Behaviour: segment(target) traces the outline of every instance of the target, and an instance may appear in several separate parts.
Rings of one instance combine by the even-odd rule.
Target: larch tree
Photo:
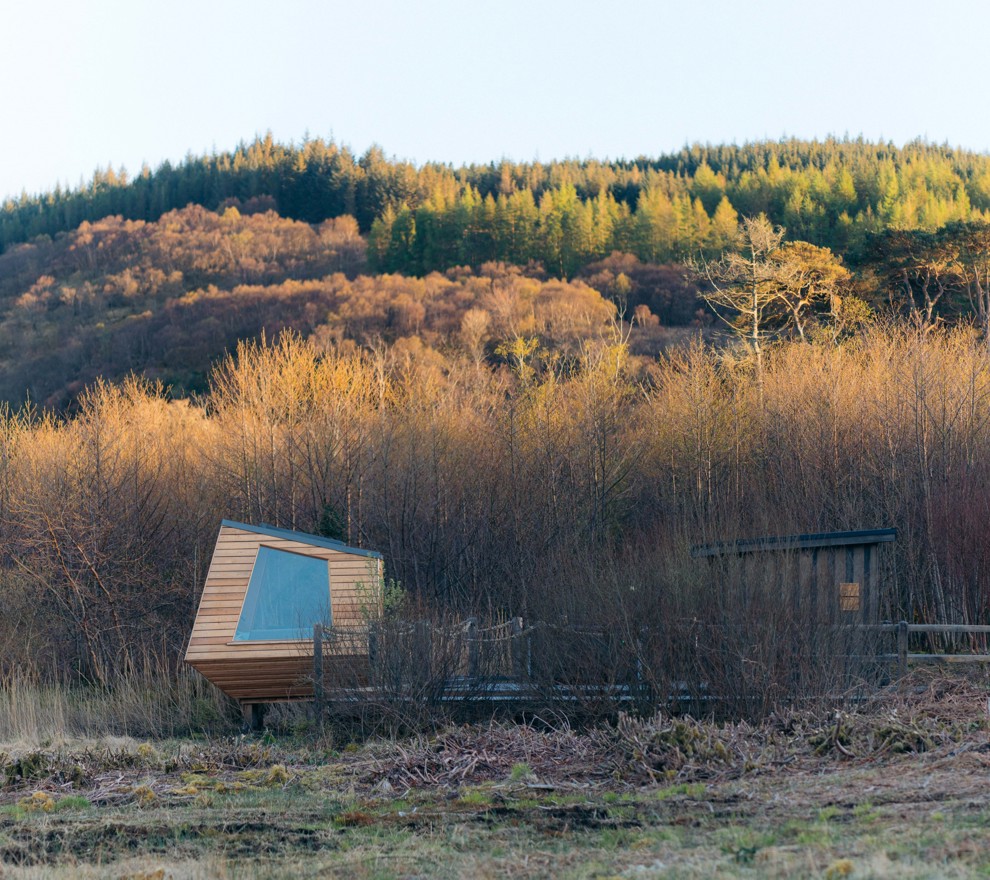
[[[779,319],[782,305],[778,268],[769,257],[780,248],[785,232],[783,228],[773,224],[762,214],[756,217],[745,218],[740,225],[741,253],[728,252],[717,262],[703,264],[712,289],[702,295],[713,310],[749,348],[756,360],[758,378],[762,377],[764,344],[775,321]]]
[[[710,249],[716,254],[733,248],[738,235],[739,223],[738,215],[727,197],[723,196],[715,209],[710,228]]]

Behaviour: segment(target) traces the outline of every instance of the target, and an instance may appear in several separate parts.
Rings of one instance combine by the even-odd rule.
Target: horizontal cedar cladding
[[[243,658],[239,660],[200,661],[190,664],[233,699],[268,702],[313,697],[311,658],[297,658],[293,660],[278,658],[258,662],[253,658]],[[335,684],[350,687],[366,685],[368,678],[367,657],[349,658],[337,661],[327,660],[323,663],[326,687],[331,691]]]
[[[329,560],[330,566],[331,611],[334,627],[364,626],[371,595],[360,586],[374,583],[380,572],[380,556],[318,539],[311,542],[293,539],[294,533],[283,530],[237,525],[225,521],[220,530],[185,657],[186,661],[229,694],[243,699],[241,692],[251,688],[250,682],[271,674],[278,680],[276,690],[288,697],[297,696],[299,674],[291,670],[311,666],[312,644],[306,640],[251,642],[232,643],[258,549],[264,546]],[[366,645],[360,639],[346,648],[348,652],[366,653]],[[288,661],[288,666],[278,665],[279,660]],[[216,666],[220,662],[227,662],[230,667]],[[328,654],[333,652],[332,645],[327,645]]]
[[[313,691],[312,684],[306,677],[312,673],[312,661],[308,658],[287,659],[283,657],[270,659],[260,662],[254,658],[243,658],[239,660],[198,661],[191,664],[209,680],[234,699],[255,698],[261,700],[278,700],[312,696]]]

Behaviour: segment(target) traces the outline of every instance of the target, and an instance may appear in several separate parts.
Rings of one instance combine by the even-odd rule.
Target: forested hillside
[[[131,372],[163,381],[176,396],[204,391],[209,367],[242,340],[292,329],[325,345],[388,346],[448,368],[463,356],[494,368],[517,365],[521,355],[534,370],[565,363],[611,328],[625,335],[637,375],[671,343],[718,328],[743,335],[747,308],[715,292],[722,286],[740,290],[755,279],[766,302],[756,336],[765,341],[822,333],[835,339],[853,332],[872,315],[907,318],[920,325],[975,322],[990,337],[990,226],[980,220],[954,220],[937,228],[888,228],[866,235],[853,261],[763,219],[776,244],[760,253],[760,278],[746,280],[745,258],[753,243],[725,196],[719,196],[713,219],[695,251],[666,244],[646,247],[652,217],[672,217],[668,206],[653,216],[661,190],[643,191],[634,214],[606,193],[583,203],[570,183],[534,202],[529,189],[474,204],[487,220],[440,218],[433,202],[384,212],[365,237],[356,218],[345,214],[315,224],[283,217],[272,209],[273,198],[227,199],[218,213],[195,205],[169,211],[153,221],[106,216],[62,233],[10,246],[0,257],[0,399],[62,408],[95,378],[119,379]],[[613,233],[595,245],[579,246],[578,240],[601,220]],[[504,214],[529,205],[530,221],[517,223]],[[696,200],[695,218],[708,216]]]
[[[785,221],[783,246],[768,257],[778,286],[759,334],[778,339],[828,325],[832,337],[855,330],[871,313],[935,323],[973,321],[990,331],[990,234],[981,209],[986,204],[984,158],[920,144],[898,149],[848,142],[700,149],[651,163],[570,163],[461,169],[388,163],[377,152],[354,162],[347,151],[315,140],[299,150],[261,141],[231,156],[192,161],[125,181],[3,206],[7,245],[0,257],[0,399],[63,407],[95,377],[120,378],[132,371],[164,381],[177,395],[204,390],[209,366],[244,338],[270,337],[287,327],[327,344],[392,345],[445,363],[462,353],[491,365],[510,364],[522,350],[534,365],[569,356],[613,320],[625,326],[631,353],[648,360],[691,329],[746,322],[736,303],[709,309],[726,258],[747,252],[738,210]],[[43,225],[113,209],[123,212],[84,221],[72,229],[14,244],[26,216]],[[193,197],[214,203],[223,196],[217,212],[192,203],[160,214],[156,207]]]
[[[345,147],[318,139],[287,147],[265,137],[232,151],[142,169],[135,177],[108,168],[80,187],[7,201],[0,209],[0,251],[43,234],[52,237],[109,215],[147,222],[191,203],[215,210],[232,198],[273,207],[281,216],[314,224],[347,214],[356,218],[363,233],[371,232],[373,268],[415,274],[496,260],[521,264],[536,258],[553,274],[568,275],[615,250],[628,251],[649,262],[670,262],[701,253],[715,254],[730,241],[737,217],[765,213],[792,236],[856,259],[870,234],[889,228],[934,230],[950,222],[986,219],[990,206],[990,156],[919,142],[902,147],[846,140],[766,142],[739,146],[693,146],[673,155],[613,161],[496,162],[457,168],[430,163],[420,166],[389,159],[377,147],[358,157]]]
[[[745,320],[739,310],[710,308],[704,303],[724,255],[746,251],[739,221],[759,214],[786,231],[777,277],[789,273],[791,290],[763,328],[769,338],[783,338],[823,320],[845,333],[871,314],[910,315],[926,324],[973,320],[990,330],[990,296],[985,271],[990,262],[990,157],[918,142],[903,147],[836,140],[687,148],[675,155],[624,161],[502,162],[458,168],[390,161],[376,148],[357,158],[347,148],[317,139],[286,147],[266,137],[232,151],[142,170],[134,179],[108,169],[80,188],[5,202],[0,210],[0,399],[64,407],[95,377],[119,378],[132,371],[163,381],[177,394],[204,391],[209,366],[241,340],[292,328],[307,337],[366,346],[395,345],[445,361],[461,352],[495,366],[513,361],[513,346],[540,350],[535,362],[569,355],[613,319],[625,323],[632,354],[648,359],[691,329]]]
[[[0,259],[0,398],[17,404],[26,400],[53,407],[67,406],[84,386],[98,377],[116,379],[133,372],[166,382],[175,396],[204,391],[209,367],[242,340],[292,329],[325,345],[393,346],[413,357],[428,357],[443,365],[462,356],[496,365],[511,359],[510,347],[518,339],[538,339],[543,354],[571,358],[584,341],[596,339],[617,319],[620,304],[627,320],[639,309],[632,341],[640,355],[654,355],[671,335],[664,327],[707,323],[696,284],[683,269],[641,263],[633,256],[617,256],[585,267],[584,278],[556,280],[534,264],[524,269],[496,262],[418,277],[367,274],[365,242],[351,216],[338,217],[315,226],[282,218],[272,211],[247,214],[230,205],[220,214],[193,206],[165,214],[157,222],[127,221],[115,216],[84,223],[72,232],[11,247]]]

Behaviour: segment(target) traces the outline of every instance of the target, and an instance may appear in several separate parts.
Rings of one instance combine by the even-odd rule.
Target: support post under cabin
[[[254,702],[242,702],[241,705],[244,731],[260,731],[263,726],[265,704]]]
[[[313,629],[313,676],[314,698],[314,712],[317,725],[321,728],[324,720],[325,708],[323,664],[323,625],[316,622]]]

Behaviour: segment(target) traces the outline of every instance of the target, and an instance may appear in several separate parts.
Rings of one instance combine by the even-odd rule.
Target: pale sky
[[[129,172],[204,151],[226,150],[269,129],[281,141],[301,141],[306,133],[334,138],[360,154],[375,142],[389,155],[414,161],[477,162],[573,157],[626,158],[670,152],[690,142],[723,142],[851,134],[903,143],[919,136],[980,151],[990,150],[990,116],[985,99],[990,73],[985,57],[990,5],[962,0],[835,0],[826,4],[794,0],[633,2],[510,0],[496,3],[465,0],[367,0],[363,3],[325,0],[0,0],[0,197],[48,190],[58,182],[75,186],[99,167],[125,165]]]

